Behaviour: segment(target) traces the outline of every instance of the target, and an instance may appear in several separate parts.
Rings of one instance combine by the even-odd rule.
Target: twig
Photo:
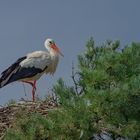
[[[74,71],[74,63],[72,61],[72,76],[71,76],[75,86],[75,90],[77,94],[79,94],[78,90],[78,86],[77,82],[75,78],[76,73]]]
[[[72,76],[71,76],[74,83],[76,94],[78,95],[82,94],[83,90],[83,87],[80,87],[79,85],[77,81],[76,82],[76,78],[75,78],[78,73],[74,71],[75,67],[74,69],[74,63],[72,61]],[[80,88],[80,92],[79,89],[79,87]]]

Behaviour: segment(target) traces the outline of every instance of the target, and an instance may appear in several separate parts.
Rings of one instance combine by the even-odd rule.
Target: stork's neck
[[[59,58],[59,54],[55,51],[51,49],[49,52],[51,57],[53,60],[57,58]]]
[[[57,65],[59,60],[59,54],[55,51],[53,50],[49,52],[51,57],[51,63],[52,61],[51,66],[51,73],[53,74],[56,70]]]

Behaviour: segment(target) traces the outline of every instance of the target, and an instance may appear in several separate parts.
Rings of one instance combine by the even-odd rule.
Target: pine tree
[[[63,80],[59,79],[57,83],[53,89],[53,93],[57,96],[58,109],[53,110],[49,111],[47,118],[42,117],[39,115],[35,115],[30,116],[24,121],[17,121],[16,130],[8,130],[5,138],[8,139],[12,135],[18,139],[20,139],[19,136],[29,135],[33,140],[38,138],[34,132],[38,132],[42,139],[61,140],[79,140],[87,140],[92,139],[95,135],[99,135],[103,132],[105,132],[111,136],[114,139],[120,136],[121,137],[131,139],[138,139],[140,136],[140,69],[140,43],[133,43],[127,46],[120,50],[120,41],[114,41],[107,40],[104,44],[100,46],[96,46],[92,37],[87,43],[86,48],[84,53],[78,56],[78,71],[74,72],[74,66],[72,69],[72,77],[74,84],[72,87],[67,86]],[[24,126],[33,133],[25,133],[23,129],[20,128]],[[43,134],[38,130],[40,125],[43,130]],[[33,124],[37,121],[36,125]]]
[[[108,40],[103,46],[99,47],[95,47],[95,44],[92,38],[88,42],[86,48],[86,52],[82,55],[79,56],[80,77],[79,83],[84,89],[85,97],[87,97],[91,104],[93,110],[91,111],[96,112],[97,118],[96,123],[97,121],[96,128],[101,131],[107,131],[117,136],[118,135],[125,137],[131,138],[132,139],[140,137],[140,117],[139,119],[140,111],[140,53],[140,43],[133,43],[129,46],[125,47],[123,50],[119,50],[120,45],[119,41],[113,42]]]

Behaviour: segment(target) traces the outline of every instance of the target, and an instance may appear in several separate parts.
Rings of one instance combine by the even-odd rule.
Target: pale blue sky
[[[134,41],[140,41],[140,0],[68,0],[2,0],[0,2],[0,73],[11,64],[18,58],[23,56],[30,52],[38,50],[45,50],[44,46],[44,40],[49,37],[53,38],[60,49],[64,53],[65,57],[61,59],[56,73],[54,77],[49,76],[43,76],[38,82],[38,91],[39,95],[43,97],[56,82],[59,77],[63,77],[68,85],[71,83],[71,69],[72,61],[76,61],[77,55],[83,52],[87,40],[92,36],[94,37],[95,41],[99,44],[103,43],[106,39],[119,40],[121,41],[121,45],[128,44]],[[5,104],[8,100],[13,99],[17,100],[24,96],[22,84],[18,83],[14,83],[1,89],[0,90],[0,104]],[[31,86],[26,86],[28,98],[31,99]]]

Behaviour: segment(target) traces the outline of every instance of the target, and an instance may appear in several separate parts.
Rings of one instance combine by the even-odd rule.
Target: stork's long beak
[[[65,56],[63,54],[55,44],[52,44],[51,47],[52,48],[63,57]]]

